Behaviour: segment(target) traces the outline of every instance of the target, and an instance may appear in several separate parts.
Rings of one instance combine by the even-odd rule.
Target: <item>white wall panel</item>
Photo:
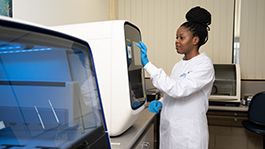
[[[201,51],[207,53],[212,59],[214,63],[232,63],[233,27],[233,20],[234,0],[213,0],[209,1],[205,0],[118,0],[118,19],[126,19],[131,21],[141,29],[143,40],[148,46],[148,54],[151,61],[159,67],[162,67],[169,74],[173,66],[182,56],[176,53],[175,46],[175,36],[176,30],[185,20],[185,15],[188,10],[193,7],[199,5],[209,10],[212,15],[212,23],[210,26],[211,30],[209,33],[209,40],[206,45],[201,47]]]
[[[108,20],[110,17],[110,13],[109,0],[13,0],[13,17],[19,19],[44,25],[58,25],[74,23],[80,23],[94,21]]]
[[[265,79],[265,71],[264,66],[265,60],[264,55],[265,57],[265,27],[264,29],[265,23],[265,1],[263,0],[242,0],[241,14],[240,35],[240,63],[242,75],[243,80],[244,79]]]

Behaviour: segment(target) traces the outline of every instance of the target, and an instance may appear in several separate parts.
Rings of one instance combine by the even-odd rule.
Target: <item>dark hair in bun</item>
[[[189,10],[186,14],[186,16],[187,22],[183,23],[181,26],[187,27],[193,34],[193,36],[198,36],[199,38],[199,47],[207,42],[208,38],[208,31],[211,29],[207,26],[211,24],[211,14],[205,9],[198,6],[195,7]]]

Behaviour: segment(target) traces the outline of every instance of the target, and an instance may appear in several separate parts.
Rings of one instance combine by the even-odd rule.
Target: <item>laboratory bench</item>
[[[240,105],[241,106],[234,107],[236,106],[209,106],[209,109],[207,113],[208,122],[209,130],[209,149],[261,149],[262,147],[262,137],[251,132],[250,132],[243,127],[242,122],[243,120],[247,120],[248,118],[248,108],[249,107]]]
[[[111,145],[112,149],[132,149],[130,148],[139,149],[154,149],[158,148],[158,131],[159,133],[158,125],[159,119],[158,121],[158,116],[152,113],[148,112],[147,108],[146,108],[140,113],[138,118],[132,126],[122,134],[119,136],[110,138],[111,142]]]

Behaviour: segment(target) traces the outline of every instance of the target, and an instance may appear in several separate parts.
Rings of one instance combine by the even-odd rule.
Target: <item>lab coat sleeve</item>
[[[214,67],[209,64],[201,64],[198,66],[194,67],[194,68],[191,72],[187,74],[185,78],[181,78],[173,79],[168,76],[162,69],[158,68],[155,66],[150,62],[145,65],[145,69],[150,75],[154,86],[168,95],[174,98],[186,97],[200,90],[205,86],[213,82],[214,78],[214,73],[213,68]]]
[[[162,104],[162,106],[164,102],[164,98],[162,96],[159,100]]]

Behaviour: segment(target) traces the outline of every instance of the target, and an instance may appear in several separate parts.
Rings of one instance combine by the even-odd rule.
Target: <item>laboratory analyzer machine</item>
[[[95,64],[103,105],[104,112],[106,116],[107,126],[110,136],[116,136],[121,134],[127,130],[132,125],[140,113],[144,108],[145,98],[146,100],[144,77],[144,72],[140,57],[140,50],[136,45],[137,42],[141,41],[141,33],[138,27],[128,21],[122,20],[115,20],[113,21],[108,21],[76,24],[60,26],[56,26],[55,29],[78,37],[88,42],[89,42],[94,58]]]
[[[0,148],[39,149],[69,149],[86,148],[95,149],[100,148],[105,149],[110,148],[110,144],[101,103],[96,74],[92,54],[88,43],[75,37],[60,33],[56,31],[40,26],[4,17],[0,17],[0,97]]]

